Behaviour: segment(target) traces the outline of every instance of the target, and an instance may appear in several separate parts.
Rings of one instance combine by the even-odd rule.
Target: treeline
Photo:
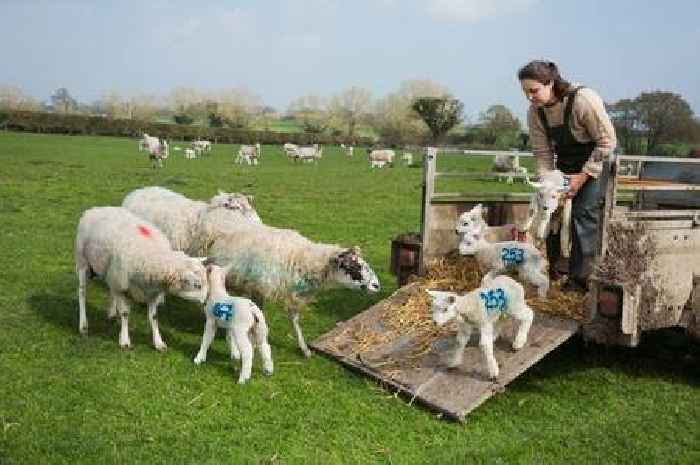
[[[301,133],[286,133],[258,130],[252,130],[160,123],[131,119],[116,119],[98,116],[27,111],[2,111],[0,115],[0,127],[11,130],[39,133],[128,137],[139,138],[144,132],[165,139],[189,141],[200,139],[212,140],[216,143],[239,143],[250,144],[258,142],[265,144],[282,144],[288,142],[299,144],[332,144],[351,143],[363,145],[372,145],[372,139],[360,137],[351,138],[341,135]]]

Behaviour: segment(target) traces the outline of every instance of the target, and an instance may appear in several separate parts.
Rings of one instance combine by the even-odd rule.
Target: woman
[[[598,235],[599,193],[598,177],[602,169],[602,161],[610,156],[616,145],[615,132],[602,100],[594,91],[586,87],[573,85],[562,78],[557,67],[553,62],[541,61],[532,61],[518,71],[518,78],[525,96],[531,103],[528,113],[528,123],[531,146],[536,159],[538,175],[556,168],[569,176],[570,188],[568,195],[572,199],[572,222],[571,227],[572,247],[569,265],[569,279],[563,289],[586,292],[588,278],[591,273]],[[546,243],[552,269],[560,254],[558,238],[550,237]]]

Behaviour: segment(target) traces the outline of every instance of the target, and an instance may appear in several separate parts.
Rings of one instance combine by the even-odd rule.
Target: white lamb
[[[296,157],[296,152],[299,146],[295,144],[290,143],[286,143],[283,145],[283,149],[288,158],[293,159]]]
[[[571,231],[570,233],[572,202],[566,195],[569,190],[569,180],[560,170],[551,170],[541,176],[541,181],[536,183],[526,179],[527,183],[536,188],[537,192],[532,194],[529,207],[528,219],[522,229],[524,231],[529,231],[534,223],[535,227],[535,240],[544,241],[551,231],[560,231],[560,240],[562,256],[569,257],[571,248]],[[552,215],[561,207],[559,216]]]
[[[259,157],[259,152],[257,147],[253,145],[241,145],[238,152],[235,162],[239,164],[246,163],[250,165],[257,165]]]
[[[512,184],[515,175],[524,175],[527,180],[527,168],[520,166],[519,156],[515,154],[497,154],[494,158],[493,170],[496,172],[501,173],[505,176],[508,184]],[[499,180],[501,179],[501,175],[499,175]]]
[[[383,149],[381,150],[373,150],[367,155],[371,165],[371,163],[377,161],[382,161],[393,166],[395,155],[395,151],[390,149]]]
[[[230,345],[231,359],[241,359],[241,368],[238,383],[242,384],[249,380],[251,375],[253,356],[253,346],[251,342],[251,333],[262,358],[264,374],[271,375],[273,371],[273,363],[270,346],[267,339],[268,329],[263,313],[254,302],[248,299],[229,296],[225,289],[226,270],[216,265],[208,265],[207,270],[209,281],[209,295],[206,300],[205,309],[206,322],[200,349],[193,362],[198,365],[206,361],[207,352],[215,336],[217,328],[225,328],[227,335],[227,339]]]
[[[409,166],[413,164],[413,154],[409,152],[404,152],[403,156],[402,154],[402,159],[406,165],[407,166]]]
[[[347,249],[334,245],[313,242],[295,231],[258,224],[240,222],[213,241],[205,252],[212,262],[228,268],[227,284],[242,294],[252,298],[262,307],[265,299],[281,301],[286,307],[301,350],[307,357],[311,355],[299,325],[299,312],[306,304],[310,294],[317,289],[337,286],[377,293],[380,289],[379,279],[368,264],[362,259],[358,248]]]
[[[122,206],[138,216],[156,225],[170,241],[172,248],[193,255],[199,255],[198,251],[202,248],[200,244],[206,241],[217,223],[208,215],[216,215],[217,220],[223,222],[229,221],[233,222],[246,221],[261,222],[260,217],[251,205],[251,199],[242,194],[220,192],[207,202],[191,200],[185,196],[162,187],[152,186],[134,190],[125,197]]]
[[[540,251],[531,244],[522,242],[514,241],[495,242],[491,243],[487,241],[482,233],[465,233],[459,245],[459,254],[464,255],[474,255],[482,271],[488,272],[483,278],[482,283],[488,282],[496,276],[513,269],[517,270],[521,280],[528,282],[537,287],[539,297],[545,297],[549,288],[549,279],[546,272],[547,262]]]
[[[448,360],[448,366],[453,368],[462,365],[464,349],[469,341],[473,327],[478,327],[480,332],[480,347],[484,356],[490,379],[496,379],[499,374],[499,367],[493,352],[493,346],[495,339],[495,330],[494,325],[501,316],[509,316],[519,321],[517,332],[512,345],[513,350],[517,351],[525,346],[533,318],[533,310],[526,304],[523,286],[508,276],[498,276],[485,285],[461,296],[453,292],[437,291],[426,291],[432,296],[432,317],[436,324],[442,325],[455,318],[458,323],[458,331],[456,337],[456,345]]]
[[[184,151],[184,158],[187,159],[196,159],[198,156],[197,152],[193,149],[189,148],[186,148]]]
[[[371,160],[370,163],[370,168],[378,168],[380,169],[384,167],[387,163],[386,161],[382,160]]]
[[[161,338],[156,317],[158,305],[163,302],[166,292],[186,299],[203,303],[206,298],[208,289],[206,271],[200,259],[192,258],[172,249],[166,237],[152,224],[138,217],[122,207],[95,207],[84,212],[77,228],[75,251],[76,268],[79,284],[78,294],[79,306],[79,332],[87,335],[86,298],[87,279],[93,275],[102,278],[109,287],[111,298],[108,317],[121,316],[120,347],[127,348],[131,346],[128,327],[129,300],[146,303],[155,348],[162,351],[168,348]]]

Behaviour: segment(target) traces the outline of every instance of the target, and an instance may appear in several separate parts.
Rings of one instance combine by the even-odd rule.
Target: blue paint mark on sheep
[[[286,290],[283,292],[290,292],[298,294],[306,293],[314,290],[318,286],[314,281],[287,269],[277,263],[271,262],[264,257],[253,253],[247,253],[237,257],[232,262],[232,270],[237,280],[243,282],[247,281],[258,284],[270,285],[278,289],[280,285]]]
[[[226,324],[232,321],[235,310],[234,304],[226,302],[217,302],[212,305],[211,312],[214,317],[222,323]]]
[[[500,313],[504,313],[507,309],[507,296],[502,288],[497,288],[495,289],[489,289],[479,292],[479,298],[483,301],[487,314]]]
[[[513,247],[504,247],[501,251],[501,258],[505,266],[513,266],[520,265],[525,260],[525,256],[523,248]]]

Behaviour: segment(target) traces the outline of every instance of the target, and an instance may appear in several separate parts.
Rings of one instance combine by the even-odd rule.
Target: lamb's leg
[[[233,337],[241,352],[241,368],[238,383],[242,384],[249,380],[251,376],[253,353],[253,348],[248,335],[248,331],[245,329],[234,327],[233,332]]]
[[[539,269],[532,264],[521,267],[519,271],[519,277],[522,281],[531,283],[533,286],[537,287],[538,296],[543,298],[547,296],[549,285],[549,279],[544,270]]]
[[[194,363],[198,365],[206,361],[207,353],[210,346],[215,336],[216,332],[216,322],[214,318],[207,316],[204,331],[200,348],[198,353],[194,359]]]
[[[87,277],[87,266],[79,266],[77,270],[79,284],[78,289],[79,313],[79,332],[84,335],[87,335],[88,331],[88,326],[86,312],[86,299]]]
[[[128,318],[130,309],[125,297],[115,293],[112,293],[112,298],[116,299],[119,313],[121,320],[121,326],[119,339],[119,343],[120,347],[126,349],[130,349],[131,347],[128,324]]]
[[[256,307],[253,311],[256,321],[253,329],[255,340],[255,342],[262,359],[263,368],[263,372],[268,375],[273,374],[273,362],[271,352],[271,348],[268,342],[268,328],[261,310]]]
[[[495,380],[499,374],[499,368],[493,352],[494,336],[493,322],[487,321],[482,324],[480,334],[480,346],[486,362],[489,375],[490,378]]]
[[[561,252],[563,257],[568,258],[570,257],[571,249],[571,225],[572,203],[572,199],[566,199],[562,208],[560,236]]]
[[[113,320],[117,318],[118,316],[117,305],[118,303],[116,299],[110,299],[110,304],[108,310],[107,317],[109,320]]]
[[[294,329],[299,347],[303,353],[306,358],[311,357],[311,352],[308,347],[305,341],[299,322],[300,316],[298,308],[290,308],[288,311],[288,317]]]
[[[153,344],[156,349],[162,352],[167,350],[167,345],[163,341],[159,329],[157,318],[157,308],[160,298],[148,303],[148,316],[151,327],[152,333]]]
[[[527,340],[528,335],[533,319],[533,311],[524,302],[520,305],[511,309],[511,314],[513,318],[519,321],[518,329],[512,345],[513,350],[517,351],[523,348]]]
[[[448,367],[453,368],[460,366],[463,360],[463,355],[465,347],[468,343],[471,335],[472,329],[471,325],[465,322],[461,322],[458,326],[458,330],[456,336],[456,345],[453,352],[448,359],[447,364]]]
[[[230,348],[230,355],[232,360],[240,360],[241,355],[239,349],[232,336],[232,332],[227,330],[226,334],[226,338]]]

